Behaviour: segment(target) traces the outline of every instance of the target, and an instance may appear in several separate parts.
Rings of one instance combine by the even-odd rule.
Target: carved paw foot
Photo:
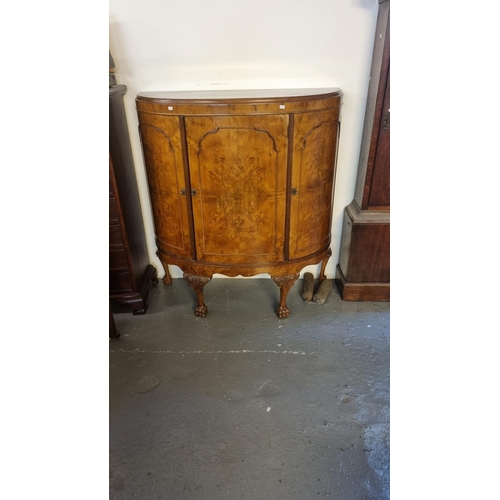
[[[208,309],[206,305],[202,305],[204,306],[197,306],[195,310],[195,315],[199,317],[205,317],[208,311]]]
[[[279,307],[276,312],[279,319],[284,319],[289,317],[290,313],[289,309],[285,306],[281,306],[283,307]]]

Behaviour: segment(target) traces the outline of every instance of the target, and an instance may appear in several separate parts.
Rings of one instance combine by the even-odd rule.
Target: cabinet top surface
[[[338,88],[310,88],[306,89],[259,89],[237,90],[215,90],[193,91],[168,91],[142,92],[137,95],[138,100],[180,101],[199,102],[205,103],[217,101],[235,100],[246,101],[251,100],[268,101],[288,99],[294,100],[304,98],[324,98],[341,96],[343,92]]]

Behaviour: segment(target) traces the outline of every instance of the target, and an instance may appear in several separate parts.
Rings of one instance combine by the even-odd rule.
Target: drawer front
[[[109,289],[110,293],[118,293],[126,291],[132,291],[132,279],[131,274],[127,271],[122,272],[110,271],[109,280]]]
[[[139,94],[136,100],[136,105],[139,112],[154,113],[169,115],[197,116],[204,115],[229,115],[284,114],[309,112],[332,108],[340,109],[342,94],[341,90],[337,88],[326,88],[320,90],[316,89],[288,90],[268,90],[256,91],[240,90],[230,91],[168,92],[147,92]]]
[[[109,243],[110,247],[113,246],[124,246],[124,243],[121,230],[121,226],[119,225],[110,225],[109,230]]]
[[[114,223],[115,224],[119,223],[118,210],[115,198],[110,198],[109,201],[109,219],[110,223]]]
[[[110,270],[128,270],[128,263],[127,254],[125,249],[110,249],[109,254],[109,266]]]

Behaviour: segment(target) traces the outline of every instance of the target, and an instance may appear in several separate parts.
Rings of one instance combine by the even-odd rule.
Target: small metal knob
[[[296,188],[292,188],[291,190],[291,194],[293,195],[297,195],[298,193],[298,189]]]

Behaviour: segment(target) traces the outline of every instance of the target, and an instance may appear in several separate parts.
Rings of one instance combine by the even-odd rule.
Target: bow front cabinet
[[[188,284],[194,289],[198,299],[195,315],[204,317],[207,312],[202,290],[215,273],[231,276],[252,276],[267,272],[281,290],[277,314],[280,319],[290,316],[285,297],[305,266],[321,263],[320,279],[324,278],[324,272],[330,253],[333,196],[340,125],[341,90],[323,89],[193,92],[143,92],[136,99],[140,134],[150,194],[158,255],[165,268],[165,283],[170,283],[169,264],[180,267]]]

